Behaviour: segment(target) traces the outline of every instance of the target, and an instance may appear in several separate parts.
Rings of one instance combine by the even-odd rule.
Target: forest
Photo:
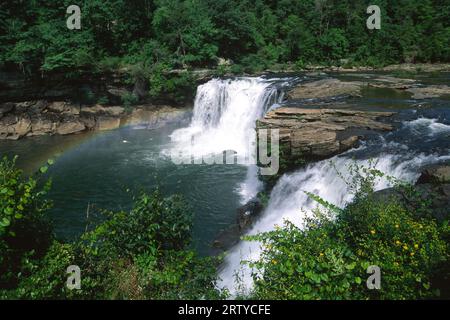
[[[244,70],[249,72],[267,69],[278,65],[291,64],[301,69],[308,64],[338,64],[376,66],[406,62],[431,62],[448,61],[450,56],[450,28],[448,18],[450,3],[444,0],[376,0],[372,1],[300,0],[145,0],[137,1],[113,0],[109,1],[95,0],[30,1],[13,0],[0,3],[0,68],[18,69],[26,74],[43,76],[56,72],[66,72],[68,77],[84,72],[101,72],[123,68],[133,70],[132,66],[138,66],[155,84],[163,71],[204,67],[216,67],[220,58],[230,61],[236,73]],[[81,30],[69,30],[66,25],[67,8],[75,3],[81,10]],[[381,10],[381,30],[369,30],[366,26],[366,21],[369,16],[366,12],[368,5],[378,5]]]

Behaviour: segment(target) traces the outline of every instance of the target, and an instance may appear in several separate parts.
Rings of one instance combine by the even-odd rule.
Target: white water
[[[272,230],[276,225],[283,226],[285,219],[301,227],[305,218],[318,205],[308,197],[305,191],[311,192],[340,207],[351,201],[353,197],[348,186],[337,173],[336,168],[344,178],[349,176],[348,166],[353,160],[347,155],[341,155],[325,161],[321,161],[289,175],[284,175],[278,182],[271,194],[270,201],[261,218],[247,234],[251,235]],[[228,288],[232,295],[239,293],[243,294],[248,293],[252,286],[251,271],[247,265],[241,264],[242,260],[253,261],[259,258],[261,251],[258,243],[242,241],[227,254],[223,269],[219,272],[220,281],[217,286]],[[398,149],[402,154],[390,154],[380,153],[375,159],[377,168],[388,175],[411,182],[418,178],[419,169],[424,165],[443,160],[449,160],[450,156],[445,156],[418,154],[406,151],[409,147],[405,146]],[[386,179],[380,179],[375,186],[377,190],[390,187]],[[368,166],[370,160],[356,160],[358,164]],[[240,282],[236,284],[237,275],[239,276]]]
[[[276,88],[271,86],[271,82],[260,78],[241,78],[233,80],[214,79],[198,87],[195,101],[192,121],[189,127],[177,130],[171,135],[175,150],[182,152],[185,150],[196,156],[201,156],[221,153],[228,150],[233,150],[239,154],[244,154],[248,152],[248,148],[254,134],[255,121],[263,116],[270,107],[281,99]]]
[[[450,125],[448,125],[438,122],[438,119],[431,119],[422,117],[410,122],[405,123],[405,126],[409,127],[414,132],[412,133],[416,133],[425,132],[430,138],[436,134],[450,134]]]

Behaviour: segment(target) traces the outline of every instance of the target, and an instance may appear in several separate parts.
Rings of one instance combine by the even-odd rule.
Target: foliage
[[[95,226],[93,230],[85,232],[78,241],[71,243],[63,243],[54,239],[44,214],[49,207],[49,202],[44,199],[50,184],[43,189],[39,189],[35,178],[24,178],[21,171],[15,167],[15,160],[11,161],[5,158],[0,164],[2,212],[1,218],[4,222],[0,236],[0,299],[182,299],[221,298],[221,294],[215,287],[217,258],[202,258],[190,249],[192,221],[191,210],[180,196],[163,197],[158,189],[149,195],[144,193],[135,198],[134,206],[130,211],[104,212],[103,220]],[[81,290],[69,290],[66,286],[67,277],[66,270],[71,265],[78,265],[81,270]],[[45,166],[40,171],[44,174],[49,167]],[[9,208],[13,208],[12,215]]]
[[[0,287],[8,287],[13,286],[18,282],[20,277],[27,275],[26,270],[22,269],[21,261],[41,257],[50,244],[52,239],[51,229],[49,223],[45,218],[45,214],[51,204],[45,197],[50,187],[50,180],[43,185],[39,183],[39,175],[48,171],[48,166],[42,167],[36,177],[23,177],[22,171],[17,169],[15,165],[16,159],[8,160],[5,156],[0,163],[0,247],[2,253],[0,257]],[[49,160],[49,165],[53,162]]]
[[[248,71],[260,70],[281,63],[303,61],[299,65],[315,63],[331,64],[345,58],[363,65],[382,65],[395,62],[427,62],[448,61],[450,56],[450,29],[446,13],[450,10],[449,3],[438,0],[405,1],[379,0],[373,2],[344,0],[307,1],[285,0],[274,1],[264,0],[188,0],[126,1],[83,0],[78,3],[82,11],[82,30],[72,31],[67,30],[65,11],[71,1],[30,1],[12,0],[0,4],[0,66],[18,68],[26,73],[43,75],[57,71],[70,72],[104,71],[141,63],[150,70],[155,62],[168,64],[168,69],[215,66],[218,57],[234,60]],[[378,4],[382,11],[382,30],[370,30],[366,29],[367,9],[369,4]]]
[[[320,204],[302,228],[287,221],[284,226],[274,231],[247,238],[250,240],[262,242],[263,250],[261,258],[257,261],[249,264],[256,269],[254,274],[255,286],[252,297],[260,299],[421,299],[438,297],[443,284],[432,280],[439,274],[448,274],[449,248],[448,238],[450,230],[447,222],[439,222],[429,217],[425,217],[414,210],[409,210],[395,199],[380,199],[373,191],[373,184],[383,175],[373,167],[365,168],[355,165],[351,167],[353,178],[348,182],[354,195],[354,201],[342,210],[315,195],[311,197]],[[367,290],[366,279],[370,276],[365,272],[370,265],[378,265],[381,269],[381,290]]]

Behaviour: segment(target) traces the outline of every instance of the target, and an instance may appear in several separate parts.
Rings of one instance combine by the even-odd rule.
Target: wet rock
[[[61,113],[65,111],[66,107],[66,103],[61,101],[57,101],[59,102],[53,102],[48,105],[47,109],[51,112],[57,113]]]
[[[237,209],[237,221],[239,228],[240,232],[244,231],[250,227],[259,215],[263,209],[263,207],[261,203],[258,199],[253,199],[241,207]]]
[[[428,166],[423,169],[421,175],[417,181],[417,185],[424,184],[429,184],[427,183],[435,184],[450,183],[450,161],[449,163],[437,164]]]
[[[405,90],[413,94],[412,98],[417,99],[424,99],[437,98],[446,95],[450,95],[450,87],[446,85],[430,85],[432,86],[422,87],[412,88]]]

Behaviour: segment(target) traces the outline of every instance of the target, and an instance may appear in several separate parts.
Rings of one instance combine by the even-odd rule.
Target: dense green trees
[[[396,62],[425,62],[448,61],[450,56],[450,29],[447,14],[450,9],[448,2],[440,0],[379,0],[369,2],[380,6],[382,13],[382,30],[367,30],[366,25],[368,1],[306,0],[255,0],[155,0],[129,1],[81,0],[77,3],[82,9],[82,30],[70,31],[65,27],[66,7],[74,1],[26,1],[12,0],[0,4],[0,64],[7,67],[19,68],[27,72],[39,74],[59,70],[94,71],[116,56],[119,64],[143,62],[147,56],[147,66],[164,62],[169,69],[184,67],[209,66],[215,65],[218,57],[231,59],[235,62],[261,69],[279,63],[295,62],[310,63],[337,63],[341,59],[349,59],[351,63],[379,65]]]

